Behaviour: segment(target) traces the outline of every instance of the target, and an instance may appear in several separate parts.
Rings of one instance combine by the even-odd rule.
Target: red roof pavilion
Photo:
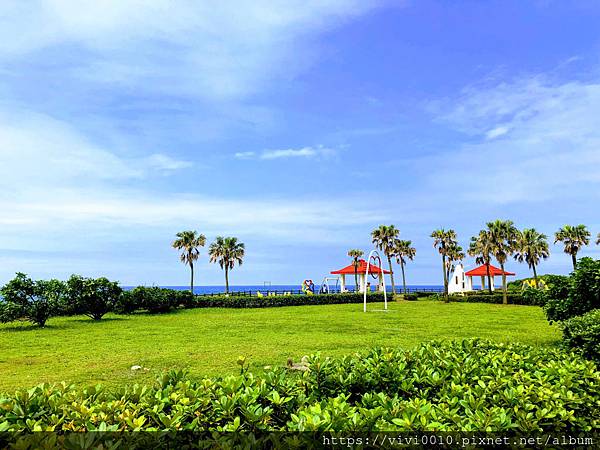
[[[344,268],[336,271],[332,271],[331,274],[338,275],[355,275],[355,268],[353,264],[352,264]],[[356,274],[366,274],[367,266],[367,262],[363,259],[358,260],[358,266],[356,269]],[[382,269],[378,266],[370,263],[369,268],[369,274],[381,274],[382,270],[386,274],[390,274],[390,272],[384,269]]]
[[[484,264],[480,266],[465,273],[465,276],[487,276],[487,266],[488,265]],[[503,274],[502,270],[490,264],[489,265],[489,270],[490,276],[502,276]],[[510,272],[504,271],[505,276],[513,276],[516,274]]]

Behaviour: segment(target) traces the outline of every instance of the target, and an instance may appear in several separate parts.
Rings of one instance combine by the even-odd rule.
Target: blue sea
[[[275,292],[288,292],[297,293],[301,291],[302,287],[300,284],[292,285],[240,285],[230,286],[230,293],[242,292],[245,293],[249,292],[254,293],[258,291],[262,293]],[[194,286],[194,293],[200,295],[205,294],[217,294],[225,292],[225,286]],[[411,292],[422,291],[439,292],[443,291],[443,286],[439,285],[407,285],[407,291]],[[190,286],[160,286],[160,287],[178,290],[188,290]],[[397,284],[396,291],[402,292],[402,286]],[[318,292],[321,286],[315,283],[315,292]],[[134,288],[134,286],[125,286],[124,289],[128,290]],[[391,286],[387,286],[387,291],[391,293]],[[346,287],[351,290],[355,287],[351,285]],[[375,290],[375,286],[371,284],[371,290]],[[330,285],[332,290],[334,285]]]

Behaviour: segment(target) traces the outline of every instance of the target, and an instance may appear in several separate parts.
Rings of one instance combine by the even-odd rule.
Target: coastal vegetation
[[[259,372],[266,366],[285,365],[288,358],[298,361],[306,354],[318,352],[328,356],[339,356],[378,346],[411,348],[421,343],[434,339],[452,340],[478,337],[499,342],[518,342],[538,347],[555,347],[560,341],[560,328],[547,322],[541,307],[470,303],[445,303],[421,299],[409,302],[388,302],[389,313],[375,312],[364,314],[358,304],[325,304],[271,308],[179,308],[165,314],[150,314],[143,312],[126,315],[109,313],[100,321],[92,321],[83,316],[64,316],[51,318],[43,329],[20,322],[0,324],[0,343],[3,375],[0,379],[0,393],[45,382],[64,382],[85,385],[100,383],[114,387],[135,383],[148,384],[166,370],[187,368],[195,376],[224,376],[237,372],[237,356],[245,356],[253,371]],[[278,301],[281,297],[265,297],[264,301]],[[375,303],[373,309],[382,309],[383,303]],[[143,368],[137,371],[130,370],[135,364]],[[243,298],[230,298],[242,304]],[[213,301],[225,301],[222,296]]]
[[[172,247],[180,251],[181,252],[180,257],[181,262],[189,266],[191,274],[190,283],[190,292],[194,293],[194,262],[198,260],[200,253],[199,248],[204,246],[206,242],[206,238],[203,234],[199,234],[195,231],[183,231],[176,234],[177,239],[172,243]]]
[[[225,274],[225,291],[227,295],[229,292],[229,272],[235,267],[236,263],[242,265],[245,254],[245,247],[244,243],[238,241],[237,237],[226,237],[218,236],[210,246],[209,251],[210,263],[218,263]]]

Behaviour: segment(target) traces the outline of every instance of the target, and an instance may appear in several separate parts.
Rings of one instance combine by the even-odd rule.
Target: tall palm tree
[[[536,270],[536,267],[541,259],[547,259],[550,253],[546,235],[537,231],[533,228],[524,230],[518,234],[516,244],[515,259],[520,262],[526,262],[533,273],[536,287],[538,287],[538,278]]]
[[[393,253],[395,257],[398,264],[400,264],[402,273],[403,289],[404,294],[408,294],[407,293],[405,274],[405,265],[408,260],[413,260],[416,254],[416,249],[412,246],[412,242],[409,240],[402,240],[396,239]]]
[[[492,246],[492,244],[489,232],[485,230],[481,230],[477,236],[471,238],[468,254],[475,258],[476,263],[482,265],[486,266],[488,285],[488,291],[492,294],[492,283],[490,269]]]
[[[491,252],[500,265],[502,274],[503,304],[507,304],[507,288],[505,268],[505,264],[509,256],[515,252],[518,231],[513,222],[509,220],[495,220],[497,221],[487,223],[487,230],[490,234],[490,238],[492,245]]]
[[[209,248],[210,263],[218,263],[225,272],[226,289],[226,293],[229,294],[229,271],[233,269],[236,263],[242,265],[245,252],[245,245],[238,241],[237,237],[224,237],[218,236]]]
[[[591,234],[585,225],[581,224],[576,226],[566,225],[558,230],[555,234],[555,239],[554,243],[561,242],[564,244],[564,252],[572,256],[573,270],[576,270],[577,258],[577,253],[584,245],[588,245],[590,240]]]
[[[448,283],[447,262],[448,250],[457,245],[457,238],[456,233],[453,229],[447,230],[441,228],[432,232],[431,236],[434,240],[433,246],[439,250],[437,251],[441,254],[442,260],[445,302],[449,302],[448,293]]]
[[[355,286],[355,290],[358,291],[358,276],[357,272],[359,264],[359,260],[364,254],[365,253],[361,250],[357,249],[352,249],[348,251],[347,255],[353,259],[352,266],[353,264],[354,270]]]
[[[395,287],[392,264],[392,257],[394,249],[394,244],[399,235],[399,230],[393,225],[385,226],[387,225],[380,225],[378,229],[372,231],[371,235],[373,244],[375,244],[377,248],[383,252],[387,258],[392,288],[392,293],[395,294]]]
[[[180,251],[181,251],[180,259],[184,264],[189,265],[191,271],[190,290],[193,294],[194,284],[194,263],[198,258],[200,253],[198,248],[204,246],[206,242],[206,238],[203,234],[199,234],[195,231],[183,231],[176,234],[176,240],[172,243],[172,247]]]

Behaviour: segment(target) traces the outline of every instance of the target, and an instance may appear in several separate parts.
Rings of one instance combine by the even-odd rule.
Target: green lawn
[[[108,385],[152,381],[157,373],[170,368],[188,368],[195,375],[223,375],[237,372],[236,361],[239,355],[247,356],[254,371],[266,365],[283,365],[289,356],[298,361],[303,355],[319,351],[326,355],[340,355],[372,346],[396,346],[411,347],[425,340],[476,337],[546,346],[555,345],[560,337],[558,328],[549,325],[539,307],[461,303],[444,304],[432,301],[390,303],[390,311],[362,313],[362,304],[286,307],[262,309],[205,309],[185,310],[163,315],[106,316],[101,322],[94,322],[84,317],[55,318],[43,329],[17,324],[0,325],[0,392],[47,382],[66,381],[81,384],[101,383]],[[147,372],[131,372],[132,364],[150,368]],[[371,310],[382,309],[382,304],[369,304]]]

